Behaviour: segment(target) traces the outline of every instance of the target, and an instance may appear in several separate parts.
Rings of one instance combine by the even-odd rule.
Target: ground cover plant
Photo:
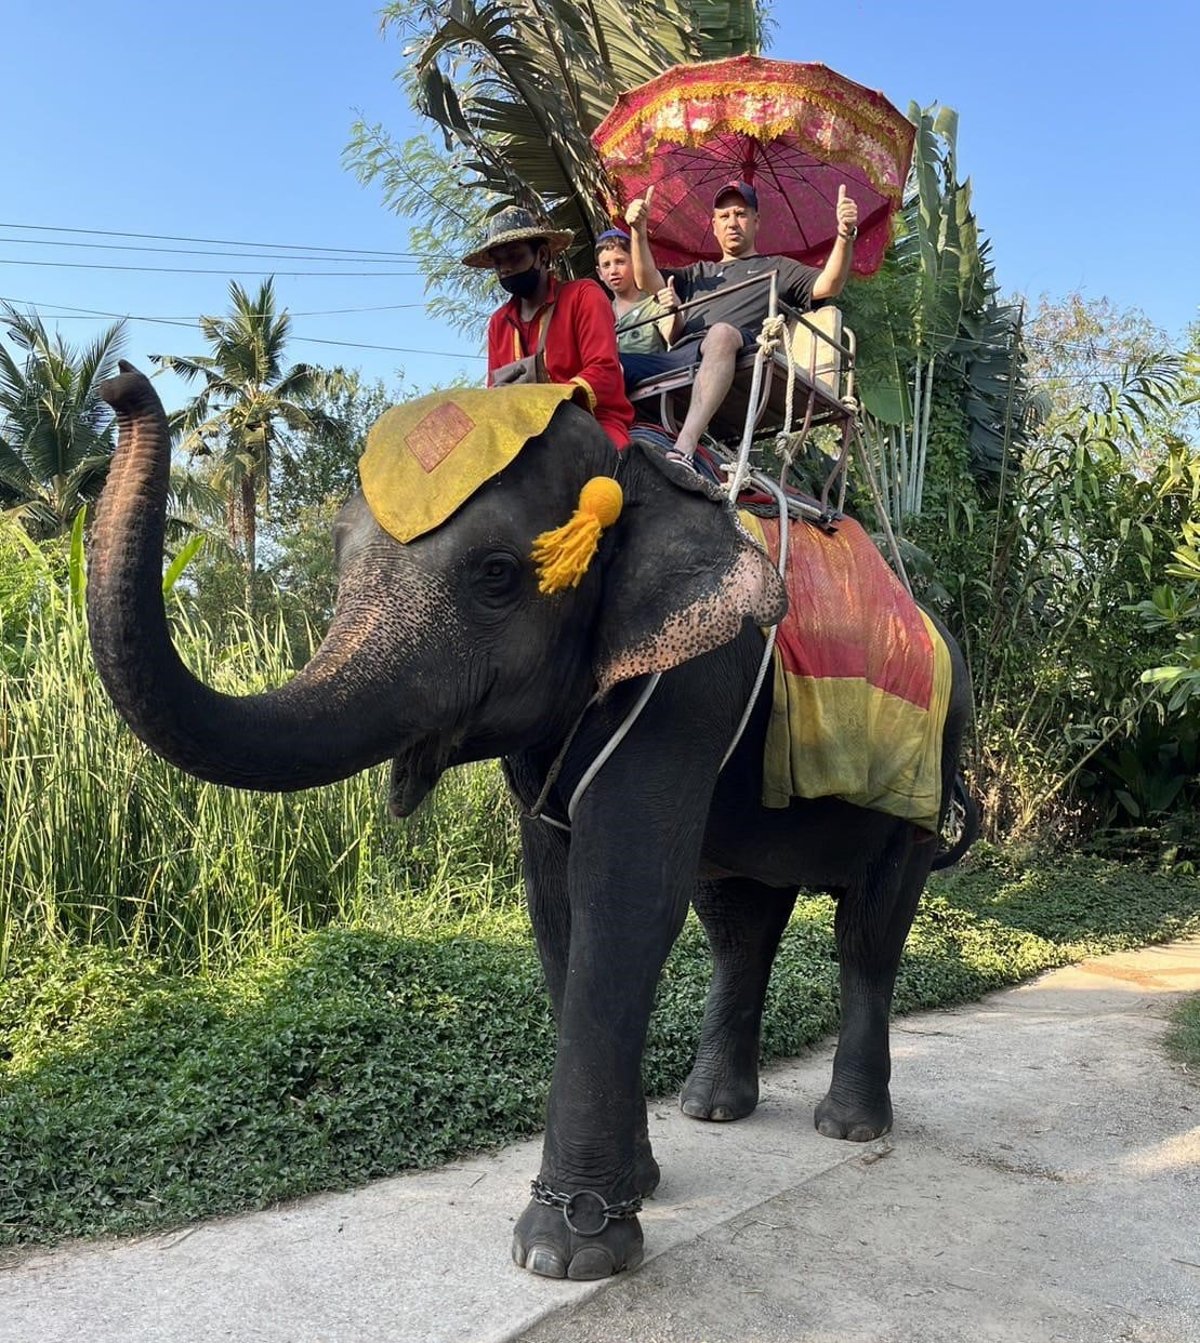
[[[553,1028],[519,898],[511,885],[498,883],[489,897],[467,902],[418,895],[381,910],[376,927],[334,927],[302,934],[221,974],[186,975],[145,954],[62,942],[23,950],[0,985],[0,1237],[7,1244],[163,1226],[427,1165],[532,1132],[540,1125],[552,1054]],[[910,937],[896,990],[899,1012],[963,1000],[1087,954],[1145,943],[1200,928],[1200,880],[1140,871],[1095,859],[1024,863],[987,851],[965,868],[934,880]],[[779,955],[764,1028],[764,1056],[794,1055],[835,1028],[837,991],[830,901],[816,896],[800,901]],[[699,927],[690,922],[665,969],[644,1070],[650,1095],[675,1090],[690,1066],[708,974],[707,951]]]
[[[1200,994],[1186,999],[1177,1009],[1172,1018],[1172,1025],[1167,1037],[1167,1046],[1199,1080],[1200,1078]]]

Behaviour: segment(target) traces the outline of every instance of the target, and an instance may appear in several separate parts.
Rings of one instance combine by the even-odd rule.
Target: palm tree
[[[276,457],[287,450],[289,429],[312,429],[317,412],[305,404],[317,388],[321,371],[307,364],[296,364],[283,372],[283,355],[291,323],[286,311],[276,313],[273,280],[267,277],[253,296],[234,280],[230,284],[231,311],[224,317],[201,316],[199,325],[212,353],[200,355],[152,355],[153,362],[191,382],[200,379],[204,386],[187,407],[172,417],[172,428],[181,434],[181,446],[195,455],[214,458],[210,482],[223,496],[229,542],[241,555],[246,569],[248,604],[256,568],[258,506],[267,500]]]
[[[74,517],[102,489],[113,450],[113,416],[98,395],[99,384],[114,374],[124,337],[123,323],[115,323],[83,350],[74,350],[56,333],[50,336],[38,315],[20,312],[5,302],[0,317],[9,341],[26,352],[21,362],[0,344],[0,507],[20,519],[32,538],[42,541],[69,531]]]
[[[381,183],[388,206],[418,219],[411,245],[422,256],[429,289],[450,296],[440,314],[451,319],[467,308],[466,325],[475,326],[482,311],[474,275],[465,275],[453,260],[480,234],[482,218],[512,203],[530,208],[576,234],[576,248],[567,260],[574,274],[591,272],[595,234],[609,225],[601,209],[605,174],[589,138],[618,96],[675,64],[757,51],[766,9],[762,0],[453,0],[396,0],[383,11],[383,24],[396,28],[405,43],[407,67],[403,80],[411,103],[441,131],[441,149],[422,136],[398,147],[380,125],[357,124],[345,158],[362,181]],[[462,186],[471,191],[464,206]]]

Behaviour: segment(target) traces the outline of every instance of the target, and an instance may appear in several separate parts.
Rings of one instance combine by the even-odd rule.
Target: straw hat
[[[538,219],[532,212],[520,207],[509,207],[495,214],[489,222],[486,240],[482,247],[462,258],[462,264],[473,268],[490,269],[495,265],[490,256],[491,249],[508,243],[536,239],[548,241],[551,257],[557,256],[569,246],[574,236],[573,231],[553,229],[547,221]]]

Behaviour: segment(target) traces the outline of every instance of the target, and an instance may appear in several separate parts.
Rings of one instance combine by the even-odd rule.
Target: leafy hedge
[[[222,977],[186,977],[151,962],[98,948],[27,952],[0,987],[0,1244],[140,1229],[266,1204],[315,1190],[344,1187],[407,1168],[426,1166],[530,1132],[540,1125],[553,1050],[553,1030],[534,954],[521,920],[507,908],[418,934],[338,929],[311,933]],[[899,1011],[968,999],[1082,955],[1162,939],[1200,927],[1200,881],[1086,860],[1027,867],[986,853],[968,868],[933,882],[910,937],[896,994]],[[765,1056],[792,1055],[836,1028],[837,999],[831,901],[816,897],[800,901],[777,960],[764,1032]],[[703,933],[690,921],[664,972],[646,1062],[646,1089],[659,1095],[676,1089],[691,1063],[709,971]]]
[[[1184,1001],[1175,1012],[1166,1042],[1170,1050],[1200,1079],[1200,993]]]

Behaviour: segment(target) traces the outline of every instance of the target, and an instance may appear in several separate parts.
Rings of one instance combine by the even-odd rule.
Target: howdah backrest
[[[796,369],[806,375],[809,382],[824,388],[833,398],[840,398],[843,357],[840,347],[843,342],[843,315],[840,309],[831,305],[826,305],[789,322],[792,356]],[[829,338],[823,340],[813,328]]]

